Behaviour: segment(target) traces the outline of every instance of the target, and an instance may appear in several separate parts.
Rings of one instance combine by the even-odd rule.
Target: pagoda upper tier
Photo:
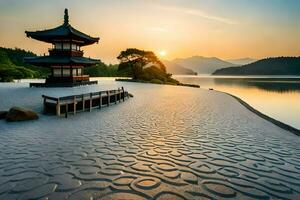
[[[49,43],[62,42],[70,42],[78,44],[80,46],[90,45],[94,43],[98,43],[99,39],[98,37],[92,37],[88,35],[77,30],[70,25],[69,22],[68,10],[66,8],[64,18],[64,22],[62,25],[52,29],[40,31],[25,31],[26,35],[37,40]]]

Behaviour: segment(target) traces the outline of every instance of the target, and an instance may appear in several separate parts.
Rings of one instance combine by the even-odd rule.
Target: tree
[[[164,65],[157,57],[153,52],[149,51],[140,50],[135,48],[130,48],[126,50],[121,52],[119,56],[116,58],[120,60],[120,62],[118,70],[120,73],[124,73],[128,75],[133,77],[133,79],[140,79],[143,74],[143,71],[145,67],[149,65],[154,66],[161,70],[162,72],[166,73],[166,68]]]
[[[131,79],[126,79],[126,81],[160,84],[177,85],[184,86],[182,85],[193,87],[199,87],[201,86],[190,84],[184,84],[172,78],[172,74],[167,73],[165,65],[161,62],[153,52],[149,51],[140,50],[135,48],[130,48],[121,52],[117,58],[121,61],[120,62],[118,69],[119,74],[130,76],[133,78]]]

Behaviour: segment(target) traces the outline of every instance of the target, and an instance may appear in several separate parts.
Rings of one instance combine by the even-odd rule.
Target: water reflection
[[[174,78],[184,83],[188,83],[199,84],[203,88],[213,88],[216,90],[227,92],[239,97],[261,112],[281,121],[297,128],[300,129],[300,77],[284,77],[282,78],[270,76],[258,77],[234,77],[226,76],[228,77],[208,76],[175,76]]]
[[[230,79],[218,78],[214,78],[213,80],[216,85],[234,85],[242,87],[247,87],[245,88],[253,87],[264,90],[278,92],[282,93],[287,92],[300,91],[300,79],[295,78],[291,79],[277,79],[279,78],[273,79],[256,78],[244,79]]]

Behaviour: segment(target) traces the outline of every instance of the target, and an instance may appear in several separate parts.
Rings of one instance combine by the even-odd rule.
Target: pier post
[[[85,111],[85,107],[84,94],[82,94],[82,110]]]
[[[120,103],[121,101],[121,91],[119,87],[118,89],[119,101]]]
[[[124,87],[122,87],[123,97],[123,103],[125,100],[125,94]]]
[[[102,96],[100,91],[99,93],[99,109],[101,109],[102,105]]]
[[[89,109],[90,113],[92,109],[92,93],[90,93],[90,101],[89,105],[90,103]]]
[[[76,96],[74,96],[73,101],[73,113],[75,116],[76,112]]]
[[[117,90],[114,90],[115,95],[114,93],[115,99],[115,104],[117,104]]]
[[[66,103],[66,105],[65,118],[69,117],[68,116],[68,103]]]
[[[45,115],[46,111],[46,98],[44,96],[43,99],[44,97],[43,102],[43,112]]]
[[[56,115],[59,116],[60,116],[60,102],[59,98],[58,98],[56,106]]]
[[[110,104],[110,91],[107,91],[107,106],[111,105]]]

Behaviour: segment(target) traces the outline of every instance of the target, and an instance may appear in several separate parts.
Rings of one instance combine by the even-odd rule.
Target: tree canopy
[[[172,79],[170,73],[169,75],[166,71],[166,67],[165,66],[152,51],[147,51],[134,48],[129,48],[124,51],[123,50],[117,58],[121,61],[120,62],[118,70],[121,74],[126,74],[124,75],[130,76],[135,80],[151,81],[156,82],[176,82],[176,80]]]
[[[166,72],[166,68],[165,66],[157,57],[152,51],[147,51],[141,50],[134,48],[130,48],[123,51],[121,51],[120,55],[117,57],[121,62],[122,63],[134,62],[139,63],[145,66],[146,65],[150,63],[154,63],[153,64],[158,66],[162,71]]]
[[[128,76],[132,76],[133,79],[140,79],[143,74],[144,69],[148,67],[155,67],[162,71],[161,72],[166,74],[166,69],[165,65],[161,62],[153,52],[149,51],[140,50],[135,48],[129,48],[124,51],[123,50],[117,58],[120,60],[119,68],[118,69],[121,74],[127,74]]]

